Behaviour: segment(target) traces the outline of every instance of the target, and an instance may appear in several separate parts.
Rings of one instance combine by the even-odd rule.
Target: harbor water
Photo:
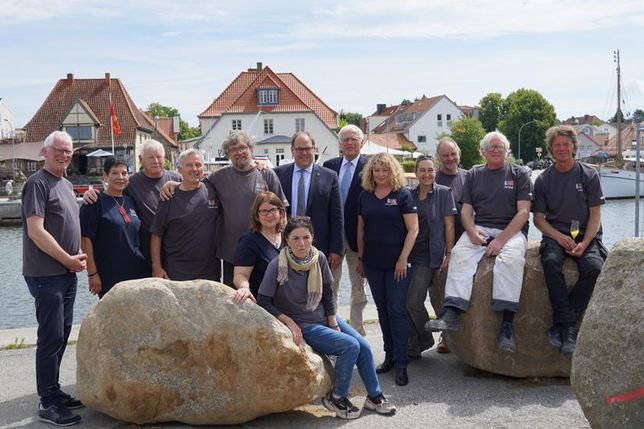
[[[22,263],[22,225],[0,225],[0,329],[20,328],[36,326],[36,322],[33,299],[29,293],[21,273]],[[604,230],[604,242],[609,250],[615,242],[621,239],[634,236],[635,200],[630,200],[616,200],[608,201],[602,209],[602,222]],[[74,323],[79,323],[88,312],[98,301],[97,297],[89,293],[86,272],[78,275],[79,283],[74,315]],[[339,298],[341,307],[349,304],[350,287],[345,265]],[[531,224],[529,239],[534,240],[540,240],[540,232]],[[640,235],[643,230],[640,226]]]

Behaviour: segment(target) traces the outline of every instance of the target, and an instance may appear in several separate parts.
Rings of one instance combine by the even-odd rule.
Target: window
[[[269,149],[264,149],[263,152],[264,154],[268,155],[269,153]]]
[[[449,126],[451,123],[451,114],[446,114],[446,120]]]
[[[417,136],[417,142],[420,143],[426,143],[427,139],[426,140],[426,135],[421,135]]]
[[[285,159],[284,148],[276,148],[275,153],[276,151],[276,165],[280,165],[281,161]]]
[[[443,126],[442,119],[442,114],[437,114],[437,125],[438,127],[442,127]]]
[[[37,162],[35,161],[27,161],[27,171],[29,172],[33,172],[37,171]]]
[[[305,131],[305,119],[303,118],[296,118],[295,121],[295,132],[301,132]]]
[[[279,89],[258,89],[257,92],[258,105],[275,105],[279,104]]]
[[[264,134],[274,134],[273,119],[264,119]]]
[[[72,140],[92,140],[92,126],[74,126],[72,127],[65,127],[65,131],[71,136]]]
[[[242,130],[242,121],[239,119],[233,119],[232,122],[232,130]]]

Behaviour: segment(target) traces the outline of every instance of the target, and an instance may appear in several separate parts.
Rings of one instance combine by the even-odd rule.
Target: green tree
[[[536,148],[543,146],[546,130],[558,123],[554,107],[536,90],[522,88],[508,95],[505,101],[505,117],[499,123],[499,129],[508,139],[511,143],[511,149],[517,160],[522,159],[525,163],[536,158]],[[520,128],[521,130],[521,148],[517,147]]]
[[[479,144],[485,134],[485,130],[479,120],[463,116],[458,120],[452,123],[451,128],[451,136],[457,143],[461,151],[461,165],[465,168],[469,169],[473,166],[482,162],[479,149]]]
[[[340,128],[345,125],[349,124],[353,124],[354,125],[359,126],[361,121],[363,117],[360,113],[350,112],[344,112],[342,109],[339,114],[340,125],[341,124]]]
[[[637,123],[641,123],[644,122],[644,110],[640,109],[636,109],[633,113],[632,117],[633,121]]]
[[[479,117],[484,129],[488,132],[496,130],[499,122],[505,117],[505,101],[500,93],[489,93],[481,99],[479,103],[480,107]]]
[[[200,136],[201,132],[200,126],[194,127],[190,127],[188,123],[182,119],[178,109],[168,106],[164,106],[157,102],[152,102],[147,108],[147,109],[153,117],[167,118],[170,117],[179,117],[179,123],[180,127],[178,135],[178,140],[184,140],[195,137]]]

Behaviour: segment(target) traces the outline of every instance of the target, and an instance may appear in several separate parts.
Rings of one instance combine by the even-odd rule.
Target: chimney
[[[377,104],[376,114],[379,114],[386,108],[386,104]]]
[[[67,80],[69,84],[73,83],[74,77],[75,76],[71,73],[68,73],[67,76]]]
[[[110,73],[108,72],[106,73],[105,74],[105,80],[107,85],[109,86],[111,84],[111,80]]]
[[[263,66],[262,62],[257,62],[257,71],[262,71],[263,67]]]

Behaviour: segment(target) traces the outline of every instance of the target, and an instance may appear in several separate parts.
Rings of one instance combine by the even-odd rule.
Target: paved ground
[[[334,428],[340,426],[351,428],[423,428],[432,427],[455,428],[585,428],[589,426],[566,379],[520,380],[490,374],[470,368],[452,354],[442,355],[432,349],[425,352],[422,360],[412,362],[409,368],[410,384],[404,388],[396,386],[391,373],[379,377],[384,392],[398,407],[398,413],[392,417],[383,417],[365,410],[359,419],[348,422],[336,418],[317,402],[287,413],[266,416],[236,427],[253,428]],[[0,429],[24,427],[29,428],[52,428],[34,419],[38,399],[35,393],[35,349],[0,351]],[[135,426],[119,422],[94,410],[85,408],[77,411],[84,417],[78,428],[131,428]],[[64,389],[73,393],[75,389],[75,346],[70,346],[63,362],[61,381]],[[380,330],[376,323],[368,324],[367,333],[378,362],[383,358]],[[351,391],[352,399],[358,406],[363,403],[365,391],[355,371],[354,382]],[[13,342],[18,330],[0,331],[0,343]],[[27,341],[33,343],[35,336],[33,329],[20,331]],[[159,425],[153,427],[183,428],[188,426],[176,423]],[[373,316],[374,312],[372,307],[367,314]]]

